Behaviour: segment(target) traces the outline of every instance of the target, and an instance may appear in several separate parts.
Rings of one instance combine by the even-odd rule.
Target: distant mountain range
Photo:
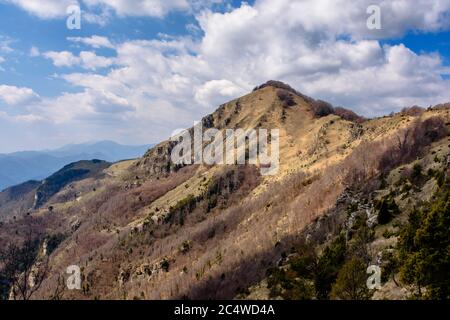
[[[40,180],[45,178],[68,164],[82,160],[87,160],[98,159],[110,162],[115,162],[126,159],[133,159],[141,156],[153,145],[147,145],[133,146],[123,145],[110,141],[99,141],[101,142],[78,144],[71,144],[55,150],[33,151],[26,151],[7,154],[0,154],[0,190],[22,183],[29,180]]]

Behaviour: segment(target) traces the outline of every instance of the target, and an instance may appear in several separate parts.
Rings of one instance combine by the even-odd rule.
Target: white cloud
[[[55,51],[44,52],[43,56],[48,59],[51,59],[56,67],[71,67],[78,64],[79,62],[79,58],[77,57],[72,53],[68,51],[55,52]]]
[[[52,60],[53,64],[57,67],[69,67],[80,66],[85,69],[95,70],[108,67],[114,63],[114,59],[96,55],[95,52],[87,51],[81,51],[78,57],[71,52],[67,51],[56,52],[54,51],[44,52],[43,55],[44,57]]]
[[[107,25],[111,20],[112,18],[112,14],[111,10],[107,8],[103,8],[99,14],[92,12],[85,12],[83,11],[82,15],[82,19],[88,23],[95,24],[96,24],[103,27]]]
[[[104,57],[99,57],[92,53],[82,53],[78,56],[66,53],[53,56],[55,64],[70,66],[80,65],[89,70],[115,65],[106,74],[84,73],[61,75],[68,83],[84,90],[83,96],[86,102],[85,114],[97,113],[113,115],[114,119],[121,118],[123,127],[132,119],[134,130],[149,130],[157,137],[175,127],[188,126],[205,114],[205,109],[212,111],[220,104],[250,91],[253,87],[270,79],[285,81],[306,94],[348,107],[366,115],[380,115],[394,109],[414,104],[428,105],[450,100],[449,81],[442,78],[441,74],[444,69],[441,59],[437,54],[414,53],[402,45],[383,47],[377,39],[359,39],[365,31],[365,9],[362,14],[364,24],[358,30],[355,15],[359,7],[351,10],[350,2],[340,0],[337,14],[332,10],[318,10],[317,1],[274,1],[260,0],[254,6],[246,5],[226,13],[213,13],[206,11],[197,17],[204,36],[196,41],[188,37],[177,38],[165,36],[158,40],[134,40],[116,44],[114,48],[116,55],[113,62]],[[119,101],[128,101],[128,107],[112,108],[118,112],[104,113],[105,97],[119,97]],[[108,40],[91,37],[71,40],[93,46],[109,46]],[[346,26],[336,25],[339,13],[345,14],[343,20]],[[76,115],[72,112],[63,111],[65,122]],[[52,103],[65,105],[71,95],[67,94],[64,99]],[[413,27],[420,26],[420,20],[404,22]],[[323,5],[335,6],[333,1],[318,0]],[[400,23],[396,33],[402,32],[408,28]],[[344,38],[353,29],[353,36]],[[83,100],[78,95],[74,100]],[[298,17],[298,12],[306,12]]]
[[[78,1],[74,0],[4,0],[18,6],[29,13],[43,19],[60,18],[66,15],[66,11],[69,6],[74,4],[78,4]]]
[[[1,100],[8,105],[12,106],[19,105],[29,102],[40,97],[31,89],[24,87],[20,87],[4,85],[0,85],[0,100]]]
[[[431,31],[450,27],[448,17],[450,13],[450,1],[378,1],[384,15],[383,30],[373,34],[366,27],[367,14],[365,10],[371,1],[334,1],[320,0],[288,1],[282,0],[276,1],[260,0],[254,6],[244,5],[226,14],[206,12],[197,17],[205,35],[200,41],[197,58],[211,68],[215,78],[228,80],[243,88],[247,88],[270,79],[284,80],[305,93],[315,97],[327,99],[336,104],[344,104],[367,115],[380,115],[387,110],[417,103],[427,105],[450,99],[449,81],[442,78],[443,68],[442,62],[438,55],[418,54],[412,52],[403,46],[382,47],[376,39],[401,34],[410,29]],[[405,10],[411,14],[404,14]]]
[[[114,48],[114,46],[107,37],[100,36],[94,35],[95,36],[87,37],[68,37],[67,40],[77,43],[81,43],[85,45],[90,46],[94,48]]]
[[[133,40],[112,43],[106,38],[93,36],[89,38],[69,38],[70,41],[97,48],[111,48],[117,53],[114,58],[97,56],[93,51],[82,51],[78,56],[68,51],[43,53],[57,66],[73,67],[79,66],[90,71],[59,75],[70,85],[78,89],[79,93],[65,93],[56,98],[41,101],[28,111],[56,124],[52,128],[59,133],[58,139],[72,140],[67,128],[79,129],[79,140],[92,131],[99,137],[111,138],[130,137],[128,142],[143,143],[167,138],[174,128],[186,127],[209,111],[213,111],[218,105],[249,91],[255,86],[271,79],[285,81],[305,94],[351,108],[360,113],[371,116],[385,114],[395,109],[416,104],[426,106],[450,100],[450,81],[441,76],[449,71],[438,54],[413,52],[403,45],[383,46],[380,39],[403,34],[406,30],[433,31],[449,28],[447,17],[450,13],[450,2],[438,0],[434,1],[380,1],[308,0],[298,1],[276,0],[259,0],[252,6],[245,4],[226,13],[216,13],[205,11],[197,16],[200,32],[196,32],[197,38],[161,36],[159,40]],[[382,6],[383,27],[382,31],[372,32],[366,28],[366,7],[374,2]],[[110,3],[109,7],[124,15],[134,15],[138,7],[142,14],[154,14],[139,7],[140,1],[96,1],[91,3]],[[160,14],[170,9],[154,9]],[[102,74],[94,72],[102,67]]]
[[[104,6],[112,9],[120,16],[143,16],[162,17],[172,10],[188,10],[190,7],[187,0],[116,0],[83,0],[87,5],[92,7],[97,6]]]
[[[207,107],[214,105],[218,105],[233,98],[246,93],[244,89],[238,86],[232,82],[228,80],[223,79],[221,80],[212,80],[205,83],[198,88],[195,93],[195,100],[201,105]]]
[[[101,56],[96,55],[94,52],[88,51],[82,51],[80,54],[79,59],[80,57],[82,67],[86,69],[94,70],[108,67],[112,65],[113,64],[113,60],[112,58],[108,58]]]
[[[188,13],[197,12],[204,9],[217,6],[228,7],[229,0],[78,0],[2,0],[15,5],[33,15],[43,19],[52,19],[66,17],[66,10],[71,5],[84,3],[87,7],[88,11],[83,11],[82,17],[84,21],[104,26],[111,20],[111,12],[115,12],[118,17],[137,16],[145,16],[162,18],[172,11],[182,11]],[[100,14],[96,13],[100,8]]]

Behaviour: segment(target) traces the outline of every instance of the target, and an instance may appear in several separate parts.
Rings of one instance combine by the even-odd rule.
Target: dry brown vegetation
[[[75,182],[53,197],[43,209],[32,212],[30,218],[43,237],[60,233],[66,236],[49,256],[51,269],[36,296],[46,298],[54,295],[67,266],[76,264],[83,268],[83,290],[57,293],[65,298],[102,299],[232,298],[265,277],[266,270],[277,263],[303,236],[303,231],[314,222],[324,221],[315,234],[316,238],[326,238],[328,233],[339,225],[337,221],[322,218],[334,209],[339,198],[346,189],[360,190],[373,187],[372,183],[385,171],[413,160],[433,142],[446,136],[446,111],[427,111],[421,115],[405,112],[394,117],[365,121],[350,111],[302,95],[285,84],[273,82],[257,88],[254,93],[223,105],[217,112],[203,119],[205,127],[220,125],[220,129],[231,126],[253,128],[263,125],[268,128],[281,128],[280,173],[273,177],[261,177],[258,166],[172,166],[168,159],[173,144],[164,141],[136,162],[117,164],[107,169],[101,178]],[[0,244],[23,238],[25,228],[20,220],[0,226]],[[278,117],[284,110],[284,120]]]

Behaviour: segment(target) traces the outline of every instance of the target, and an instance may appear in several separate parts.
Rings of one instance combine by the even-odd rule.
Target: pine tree
[[[367,277],[366,270],[366,266],[363,260],[358,257],[354,256],[345,263],[339,272],[336,281],[333,285],[331,293],[331,297],[335,299],[350,300],[364,300],[368,299],[369,295],[369,291],[366,284]]]

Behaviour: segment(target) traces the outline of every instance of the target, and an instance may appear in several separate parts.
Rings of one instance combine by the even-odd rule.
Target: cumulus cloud
[[[447,30],[449,25],[450,2],[442,0],[392,1],[303,0],[299,1],[276,0],[257,0],[254,5],[244,4],[237,8],[223,12],[204,11],[196,16],[198,32],[193,36],[177,37],[162,37],[152,40],[129,40],[111,43],[108,38],[96,36],[88,38],[68,38],[70,42],[86,45],[95,49],[108,48],[115,51],[115,58],[101,57],[90,51],[82,51],[78,56],[68,51],[46,52],[42,55],[52,60],[55,66],[62,67],[80,66],[88,71],[59,75],[70,85],[78,89],[78,93],[65,93],[54,99],[44,99],[30,110],[30,114],[38,114],[49,121],[65,127],[72,126],[96,132],[97,136],[107,135],[130,136],[137,144],[166,138],[174,128],[185,127],[222,103],[246,93],[256,86],[270,79],[285,81],[305,94],[347,107],[368,116],[375,116],[416,104],[426,106],[450,100],[450,81],[442,75],[450,73],[438,53],[413,52],[404,45],[383,45],[381,39],[400,36],[409,30],[420,32]],[[138,10],[146,15],[161,15],[175,8],[184,9],[184,2],[166,2],[162,7],[155,1],[108,1],[92,0],[89,5],[110,7],[122,15],[136,15]],[[376,3],[382,8],[382,29],[373,31],[366,28],[367,6]],[[155,7],[142,8],[144,2]],[[95,72],[101,68],[103,73]]]
[[[96,55],[96,53],[91,51],[84,51],[80,52],[79,56],[74,55],[72,52],[66,51],[57,52],[53,51],[43,53],[43,56],[48,59],[51,59],[56,67],[69,67],[80,66],[85,69],[95,70],[108,67],[114,63],[114,59]]]
[[[111,103],[114,116],[140,123],[145,119],[154,124],[154,129],[187,126],[205,114],[205,109],[212,111],[220,104],[250,91],[253,87],[270,79],[286,81],[306,94],[348,107],[369,117],[414,104],[428,105],[450,100],[449,81],[442,77],[444,66],[439,54],[414,53],[403,45],[383,46],[376,37],[381,38],[386,34],[362,37],[368,30],[365,23],[367,14],[364,7],[368,2],[353,7],[350,1],[274,1],[260,0],[253,7],[247,4],[225,13],[206,11],[196,17],[204,35],[198,39],[187,37],[163,37],[158,40],[133,40],[112,45],[107,38],[93,36],[89,38],[69,38],[70,41],[98,48],[107,47],[117,51],[114,59],[97,56],[92,52],[82,52],[77,56],[69,52],[50,52],[45,54],[57,66],[80,66],[93,71],[97,68],[114,67],[105,74],[77,73],[61,75],[68,83],[84,90],[81,96],[75,95],[77,101],[87,101],[79,111],[89,114],[106,111],[104,101]],[[393,2],[381,2],[382,6],[392,5],[392,14],[399,12],[393,34],[399,34],[410,28],[445,28],[441,17],[447,7],[445,1],[430,10],[435,13],[421,19],[405,19]],[[73,95],[67,93],[62,100],[51,101],[53,105],[66,105]],[[67,120],[76,113],[65,111],[62,119]],[[117,101],[128,102],[126,107]],[[322,10],[329,5],[331,10]]]
[[[32,89],[24,87],[20,87],[4,85],[0,85],[0,100],[8,105],[13,106],[23,104],[39,98],[39,97]]]
[[[196,90],[195,95],[195,100],[201,105],[206,107],[210,107],[212,105],[218,105],[233,98],[245,93],[245,89],[238,86],[232,82],[228,80],[223,79],[221,80],[214,80],[208,81],[202,85]]]
[[[57,67],[71,67],[79,63],[79,58],[75,56],[72,52],[66,51],[57,52],[55,51],[48,51],[50,52],[45,52],[43,55],[44,57],[52,60],[54,65]]]
[[[74,0],[4,0],[7,2],[15,5],[30,13],[31,14],[43,19],[61,18],[66,15],[67,8],[71,5],[78,4],[78,1]]]
[[[114,46],[107,37],[100,36],[94,35],[95,36],[87,37],[68,37],[67,40],[77,43],[79,43],[96,48],[110,48],[110,49],[114,48]]]

